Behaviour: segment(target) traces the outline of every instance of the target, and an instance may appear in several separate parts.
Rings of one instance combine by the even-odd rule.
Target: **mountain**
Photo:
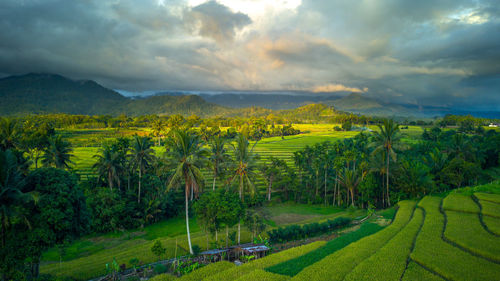
[[[80,81],[75,81],[59,75],[51,74],[37,74],[31,73],[26,75],[16,76],[11,76],[6,78],[0,79],[0,114],[4,115],[8,115],[30,113],[46,113],[61,112],[73,114],[109,114],[109,109],[128,100],[125,97],[112,90],[105,88],[93,81],[84,80]]]
[[[134,99],[125,97],[115,91],[104,87],[93,81],[85,80],[78,81],[54,74],[39,74],[31,73],[24,75],[7,77],[0,80],[0,115],[17,115],[31,113],[60,113],[94,115],[101,115],[110,114],[114,115],[125,114],[134,116],[152,114],[180,114],[188,116],[194,114],[201,116],[218,115],[233,111],[226,107],[207,102],[200,97],[195,95],[161,96],[152,96],[145,98]]]
[[[326,102],[326,104],[334,106],[338,110],[360,114],[368,115],[385,116],[416,116],[425,115],[424,113],[420,112],[417,106],[406,105],[402,105],[391,103],[385,103],[378,100],[359,93],[352,93],[349,95],[333,101]]]

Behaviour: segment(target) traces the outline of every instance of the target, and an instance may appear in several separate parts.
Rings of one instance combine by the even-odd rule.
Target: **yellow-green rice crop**
[[[178,280],[186,281],[190,281],[201,280],[212,275],[216,274],[221,272],[232,268],[236,266],[235,264],[227,261],[220,261],[203,267],[183,276]]]
[[[248,274],[245,275],[235,280],[240,281],[285,281],[290,279],[290,277],[288,276],[273,273],[267,272],[261,269],[258,269]]]

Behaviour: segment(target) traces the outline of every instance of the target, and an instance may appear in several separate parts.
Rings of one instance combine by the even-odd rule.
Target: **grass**
[[[483,216],[483,221],[490,231],[500,236],[500,219],[499,219],[492,217],[487,216]]]
[[[482,208],[481,211],[483,215],[487,216],[491,216],[500,219],[500,204],[484,200],[479,200],[479,204],[480,203]]]
[[[500,262],[500,237],[496,237],[487,232],[480,223],[478,215],[466,213],[450,211],[446,211],[447,221],[445,232],[444,234],[447,239],[465,248],[474,253],[498,262]]]
[[[291,278],[290,277],[273,273],[267,272],[261,269],[258,269],[248,274],[245,275],[235,280],[240,281],[253,281],[257,280],[262,281],[283,281],[288,280]]]
[[[440,277],[425,269],[416,263],[412,261],[408,264],[408,267],[405,272],[403,278],[400,280],[405,281],[444,281],[444,279]]]
[[[442,240],[441,237],[444,225],[444,217],[439,210],[442,198],[427,196],[422,199],[418,205],[425,209],[425,217],[424,224],[417,238],[414,250],[411,255],[411,258],[420,264],[446,278],[452,280],[498,280],[500,269],[500,265],[488,261],[482,258],[477,257],[461,250]]]
[[[190,273],[183,276],[178,280],[181,281],[192,281],[201,280],[207,277],[230,269],[235,267],[236,265],[234,263],[226,261],[220,261],[200,268]]]
[[[384,227],[374,223],[364,223],[359,229],[342,235],[328,242],[322,247],[308,253],[304,255],[276,265],[271,267],[267,267],[266,271],[289,276],[294,276],[306,267],[315,263],[327,256],[362,238],[377,232]]]
[[[500,180],[497,180],[490,183],[469,187],[460,188],[453,191],[454,193],[458,193],[470,196],[476,193],[498,194],[500,194]]]
[[[374,254],[362,262],[349,273],[346,276],[344,280],[382,280],[398,280],[403,274],[406,268],[407,263],[412,247],[414,241],[423,222],[423,211],[420,209],[415,209],[413,216],[410,222],[393,238],[384,246]]]
[[[318,248],[324,245],[326,241],[317,241],[312,243],[305,245],[293,248],[280,252],[270,255],[260,259],[255,260],[240,266],[227,270],[204,279],[205,280],[219,281],[223,281],[227,280],[230,281],[235,280],[258,269],[262,269],[266,267],[270,266],[292,259],[305,254]]]
[[[399,203],[399,208],[395,218],[392,224],[384,229],[370,236],[364,238],[356,242],[352,243],[344,248],[328,256],[316,263],[307,267],[294,277],[291,280],[343,280],[348,273],[361,262],[375,253],[381,248],[401,230],[409,221],[412,215],[416,203],[411,201],[403,201]]]
[[[479,207],[475,201],[469,196],[460,194],[456,194],[452,193],[447,196],[443,201],[443,209],[445,210],[465,212],[477,214],[480,210]]]
[[[494,194],[477,192],[473,194],[480,200],[487,201],[495,203],[500,204],[500,195],[498,194]]]

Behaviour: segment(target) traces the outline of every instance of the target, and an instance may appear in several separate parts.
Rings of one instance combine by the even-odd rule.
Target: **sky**
[[[354,92],[388,101],[414,104],[490,110],[500,110],[500,6],[497,0],[464,1],[460,0],[344,0],[214,0],[0,0],[0,76],[16,75],[32,72],[55,73],[75,79],[92,79],[107,87],[128,91],[171,90],[219,91],[223,90],[268,91]]]

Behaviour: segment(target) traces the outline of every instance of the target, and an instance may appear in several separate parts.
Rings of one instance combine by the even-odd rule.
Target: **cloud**
[[[218,42],[222,42],[233,41],[236,31],[251,23],[250,19],[247,15],[240,12],[234,13],[229,8],[214,1],[209,1],[187,10],[184,14],[184,18],[187,28],[192,32],[200,35],[201,36],[211,38]]]
[[[500,36],[495,36],[500,28],[500,10],[495,0],[445,0],[441,1],[379,0],[362,1],[294,0],[283,6],[281,1],[225,0],[215,1],[193,0],[125,0],[103,1],[95,0],[77,1],[55,0],[1,0],[0,6],[0,71],[2,75],[20,74],[30,72],[52,72],[75,78],[93,79],[108,87],[132,91],[169,89],[191,90],[311,90],[364,92],[368,95],[387,100],[425,105],[487,106],[500,110]]]
[[[314,87],[311,91],[316,93],[325,92],[347,92],[360,93],[364,93],[368,91],[368,87],[367,89],[366,87],[362,89],[354,87],[348,87],[341,84],[326,84],[328,85],[323,85]]]

